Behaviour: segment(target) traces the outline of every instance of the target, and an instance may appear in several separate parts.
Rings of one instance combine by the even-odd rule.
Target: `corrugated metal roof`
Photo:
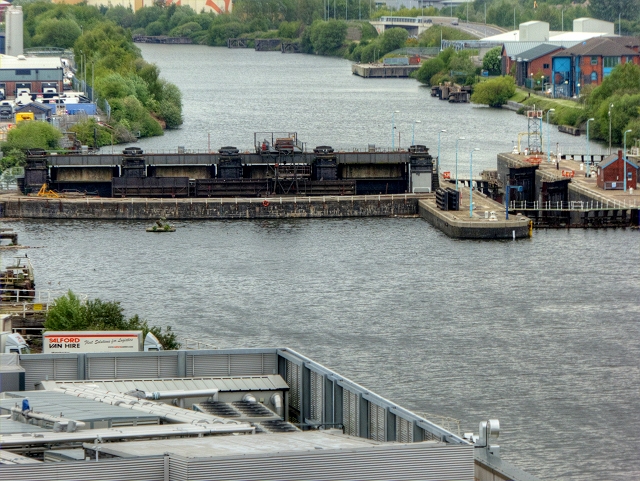
[[[9,418],[2,418],[0,421],[0,436],[8,434],[17,433],[28,433],[48,431],[46,429],[36,425],[27,424],[19,421],[15,421]],[[2,452],[0,449],[0,453]]]
[[[518,55],[525,61],[530,62],[550,53],[562,48],[564,47],[552,44],[544,43],[523,52]]]
[[[150,392],[161,391],[184,390],[217,389],[221,392],[252,391],[288,391],[289,387],[280,375],[265,375],[263,376],[231,377],[183,378],[149,379],[133,379],[74,381],[42,381],[42,386],[46,389],[54,389],[61,386],[76,386],[80,387],[90,385],[95,386],[99,389],[104,391],[125,393],[137,389]]]
[[[580,41],[571,41],[567,40],[563,41],[550,40],[545,42],[504,42],[504,46],[505,52],[508,57],[518,57],[522,55],[522,53],[532,49],[543,44],[553,45],[561,47],[568,48],[572,47]]]
[[[62,69],[62,63],[60,57],[25,57],[21,59],[20,58],[6,55],[0,55],[0,70],[13,69],[55,69],[59,68]]]
[[[158,421],[158,415],[145,414],[140,412],[90,400],[67,395],[61,392],[43,391],[29,391],[28,393],[20,392],[6,393],[9,398],[0,400],[0,413],[8,414],[16,402],[21,403],[22,398],[28,397],[31,410],[55,416],[63,416],[74,420],[88,422],[118,419]]]
[[[212,436],[197,438],[145,441],[138,441],[123,443],[116,442],[102,445],[101,452],[123,457],[143,456],[168,453],[190,458],[217,457],[224,457],[238,455],[252,455],[327,450],[347,450],[359,448],[368,448],[390,444],[372,440],[344,435],[341,430],[326,430],[289,433],[270,434],[267,438],[260,436]],[[441,444],[432,442],[433,446]]]

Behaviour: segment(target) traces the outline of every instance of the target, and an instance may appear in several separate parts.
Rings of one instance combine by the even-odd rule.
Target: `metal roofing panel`
[[[528,61],[532,61],[537,59],[543,56],[562,48],[561,46],[550,44],[544,43],[523,52],[519,55],[523,60]]]
[[[19,421],[15,421],[9,418],[2,418],[0,421],[0,436],[3,435],[17,433],[28,433],[48,431],[46,429],[36,425],[28,424]],[[2,452],[0,449],[0,453]]]
[[[71,396],[59,392],[45,391],[32,391],[28,393],[23,392],[7,393],[11,398],[0,400],[0,412],[7,414],[12,407],[24,397],[28,397],[31,408],[35,411],[56,416],[62,415],[67,418],[87,422],[114,419],[135,419],[158,420],[158,415],[146,414],[116,406]]]
[[[264,454],[326,450],[349,450],[390,444],[361,438],[344,435],[341,430],[328,430],[324,431],[312,431],[251,436],[211,436],[196,438],[128,442],[124,443],[116,442],[103,445],[101,452],[127,457],[169,453],[179,455],[188,458],[221,457],[244,455],[255,455]],[[437,443],[428,443],[434,445]]]
[[[128,380],[101,380],[79,381],[42,381],[43,388],[51,390],[62,385],[69,386],[83,386],[92,385],[104,391],[125,393],[129,391],[137,389],[152,392],[158,391],[179,390],[218,389],[222,392],[237,391],[262,391],[289,390],[289,387],[280,375],[264,375],[258,376],[218,377],[196,378],[175,378]]]

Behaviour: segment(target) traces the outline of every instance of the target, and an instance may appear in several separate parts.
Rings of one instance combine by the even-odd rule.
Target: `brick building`
[[[607,37],[592,38],[572,47],[552,55],[552,91],[554,97],[568,97],[579,96],[581,87],[585,85],[600,85],[602,81],[617,65],[629,62],[640,64],[640,53],[626,46],[625,43],[633,45],[637,43],[637,39],[630,39],[626,40],[622,37],[615,39]]]
[[[565,49],[561,46],[543,43],[521,53],[516,60],[516,84],[520,86],[525,86],[528,88],[542,88],[542,85],[532,85],[532,78],[540,75],[544,75],[544,83],[548,82],[551,76],[551,55]]]
[[[604,159],[597,167],[597,186],[606,190],[623,190],[624,186],[624,162],[622,149],[616,155],[612,155]],[[636,189],[638,176],[639,166],[627,158],[626,161],[627,185],[627,189]]]

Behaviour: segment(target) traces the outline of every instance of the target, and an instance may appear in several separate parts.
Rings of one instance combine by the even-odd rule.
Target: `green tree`
[[[386,30],[380,38],[379,36],[379,44],[381,48],[383,55],[397,49],[404,47],[406,42],[408,38],[408,33],[406,29],[400,28],[391,28],[393,29]]]
[[[501,47],[495,47],[486,53],[483,59],[483,69],[488,71],[489,75],[500,75],[501,71],[502,63],[502,59],[501,55],[502,49]]]
[[[156,336],[165,349],[169,350],[181,348],[176,335],[168,325],[164,330],[158,326],[150,326],[147,321],[142,319],[137,315],[127,319],[119,302],[94,299],[84,302],[70,290],[68,293],[56,299],[48,311],[44,326],[47,331],[105,330],[142,330],[144,337],[149,332]]]
[[[51,149],[58,149],[58,142],[62,135],[60,131],[49,123],[41,121],[24,121],[19,123],[16,127],[10,130],[7,135],[7,140],[3,146],[3,151],[7,150],[16,149],[25,150],[34,148]]]
[[[35,33],[32,39],[31,45],[36,46],[50,46],[64,48],[72,48],[75,42],[81,35],[81,29],[75,21],[68,19],[60,19],[52,18],[43,21],[36,26]]]
[[[338,20],[330,20],[328,21],[315,21],[311,27],[310,39],[313,49],[317,54],[326,55],[332,53],[342,47],[346,39],[347,27],[346,22]]]
[[[612,22],[617,21],[619,15],[625,19],[633,20],[637,19],[638,11],[640,7],[640,0],[591,0],[589,4],[589,10],[592,16],[595,18]]]
[[[445,65],[443,60],[439,56],[434,58],[430,59],[423,62],[420,67],[416,74],[416,79],[422,83],[427,85],[431,85],[431,79],[437,74],[445,70]]]
[[[476,84],[474,91],[471,97],[471,101],[475,103],[488,105],[492,107],[499,107],[507,102],[507,100],[515,94],[516,88],[513,77],[507,76],[492,79]]]

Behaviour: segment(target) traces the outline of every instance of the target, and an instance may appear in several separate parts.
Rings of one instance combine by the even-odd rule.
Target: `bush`
[[[47,122],[39,121],[22,121],[14,128],[10,130],[7,135],[7,140],[2,147],[3,152],[13,149],[25,150],[34,148],[51,149],[56,149],[59,147],[58,142],[62,135],[59,130]]]
[[[431,80],[435,75],[445,70],[445,66],[444,61],[440,57],[436,57],[425,61],[422,63],[415,76],[417,80],[424,84],[428,85],[432,85]]]
[[[164,330],[158,326],[149,326],[148,321],[141,319],[136,315],[128,319],[124,316],[123,309],[119,302],[95,299],[82,302],[71,290],[65,295],[57,298],[49,310],[44,324],[45,330],[51,331],[114,330],[143,330],[143,336],[150,332],[157,337],[164,349],[169,350],[181,348],[176,336],[169,325]]]
[[[491,107],[499,107],[504,104],[515,94],[516,88],[513,77],[508,76],[487,80],[476,85],[474,92],[471,97],[471,102],[488,105]]]

